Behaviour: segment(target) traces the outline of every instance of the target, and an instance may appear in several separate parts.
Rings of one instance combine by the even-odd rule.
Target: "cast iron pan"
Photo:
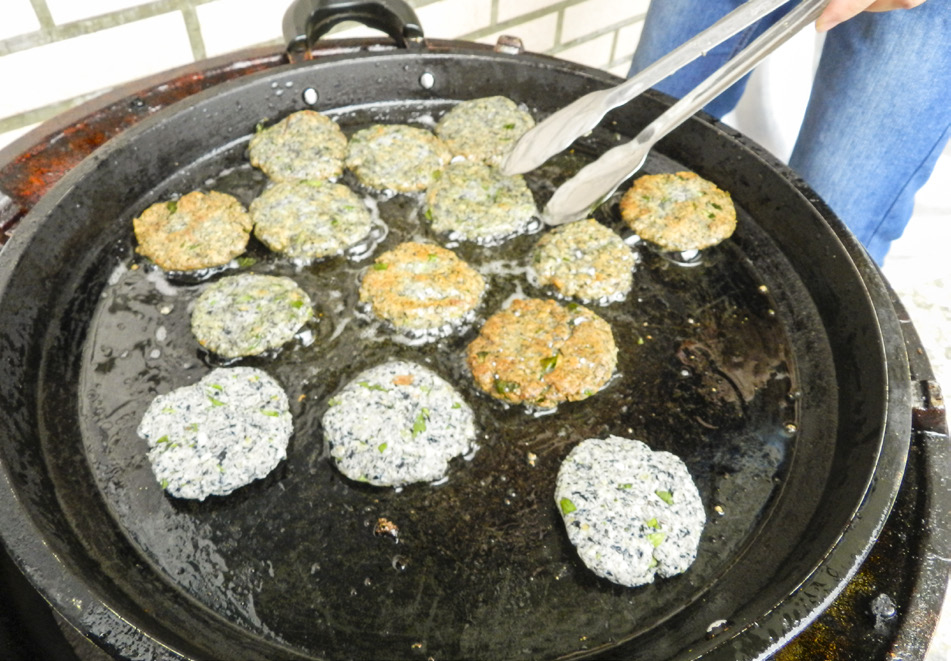
[[[330,658],[757,658],[766,655],[810,622],[850,579],[884,523],[901,478],[910,429],[907,362],[895,319],[880,281],[859,276],[851,238],[802,182],[746,141],[702,116],[687,122],[658,146],[645,171],[693,170],[732,194],[740,214],[735,237],[688,263],[639,244],[634,290],[626,302],[596,309],[613,326],[621,351],[617,378],[597,396],[539,418],[491,400],[472,387],[461,358],[479,323],[458,335],[425,345],[405,341],[353,309],[359,275],[376,254],[409,237],[432,239],[415,198],[372,196],[387,229],[366,253],[297,268],[253,244],[242,270],[290,275],[312,294],[321,313],[304,340],[270,357],[244,360],[279,379],[291,398],[296,425],[287,460],[266,478],[227,496],[198,503],[168,498],[152,476],[136,426],[154,395],[196,381],[219,363],[199,350],[188,329],[188,307],[204,283],[170,279],[134,253],[131,219],[149,204],[195,189],[222,189],[249,203],[266,183],[246,162],[245,146],[256,125],[310,106],[334,116],[348,133],[374,122],[430,123],[459,100],[504,93],[542,117],[587,91],[617,82],[607,74],[541,56],[501,54],[463,43],[448,51],[378,49],[289,66],[235,81],[171,107],[111,141],[68,174],[25,218],[0,260],[0,443],[3,540],[26,575],[70,622],[115,655],[227,659]],[[566,538],[551,493],[559,462],[578,440],[612,433],[638,438],[683,457],[700,489],[709,517],[695,565],[683,575],[631,590],[597,579],[581,564]],[[424,362],[460,388],[479,416],[481,448],[471,460],[455,463],[445,484],[381,490],[347,481],[328,460],[319,422],[329,396],[359,371],[391,356]],[[560,181],[619,139],[629,138],[669,105],[669,99],[649,93],[613,115],[573,150],[528,176],[540,207]],[[524,279],[523,264],[538,233],[493,249],[458,245],[458,254],[487,273],[491,287],[480,322],[513,294],[544,296]],[[399,541],[372,533],[379,516],[399,525]],[[596,216],[623,235],[614,200]],[[316,106],[305,104],[305,89],[318,91]]]

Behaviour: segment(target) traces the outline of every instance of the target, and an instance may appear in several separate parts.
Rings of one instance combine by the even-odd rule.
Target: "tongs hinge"
[[[630,142],[608,151],[555,191],[543,214],[547,224],[556,225],[582,218],[607,197],[625,180],[641,168],[651,147],[664,136],[741,78],[765,57],[805,26],[817,19],[830,0],[802,0],[799,4],[746,48],[716,71],[644,129]],[[557,112],[523,136],[504,163],[503,172],[514,174],[532,169],[594,127],[609,110],[628,101],[790,0],[749,0],[742,6],[621,85],[589,94]]]

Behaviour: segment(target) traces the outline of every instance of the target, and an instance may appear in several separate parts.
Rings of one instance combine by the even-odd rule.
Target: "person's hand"
[[[911,9],[921,4],[926,0],[832,0],[817,20],[816,27],[819,32],[824,32],[864,11],[881,12],[899,9]]]

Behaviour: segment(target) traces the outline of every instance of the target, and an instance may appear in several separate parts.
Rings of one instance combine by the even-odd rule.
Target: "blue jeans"
[[[847,225],[880,265],[892,241],[900,236],[912,215],[915,192],[926,182],[951,134],[951,6],[947,0],[930,0],[914,9],[862,14],[832,29],[827,35],[804,120],[789,163]],[[743,0],[656,0],[651,3],[631,69],[631,76],[738,6]],[[787,12],[790,3],[661,82],[656,88],[678,98],[685,94]],[[736,105],[746,84],[745,78],[704,108],[719,119]]]

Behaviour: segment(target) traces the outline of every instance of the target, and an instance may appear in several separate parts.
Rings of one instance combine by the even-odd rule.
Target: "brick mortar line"
[[[46,4],[45,0],[30,0],[32,7],[40,25],[40,31],[52,28],[54,24],[51,13]]]
[[[184,1],[181,4],[181,9],[194,60],[199,61],[207,58],[207,52],[202,33],[201,26],[194,4]]]
[[[505,21],[499,21],[496,13],[494,13],[488,26],[460,35],[457,39],[464,40],[475,40],[497,32],[520,26],[545,16],[557,14],[558,18],[556,29],[556,42],[560,33],[563,9],[588,0],[570,0],[566,2],[557,3],[541,9],[526,13]],[[493,10],[497,9],[497,0],[493,0]],[[423,25],[424,31],[427,26]]]
[[[16,130],[46,121],[67,110],[106,92],[112,88],[107,88],[49,104],[0,119],[0,134]]]
[[[0,57],[34,48],[112,28],[176,11],[183,11],[183,4],[193,7],[211,2],[214,0],[190,0],[186,2],[179,0],[161,0],[151,3],[112,12],[67,23],[45,27],[39,30],[0,41]],[[30,0],[35,4],[42,4],[45,9],[43,0]]]
[[[564,10],[588,1],[589,0],[566,0],[535,11],[520,15],[514,18],[500,22],[494,19],[489,26],[467,33],[458,38],[472,40],[522,25],[551,14],[557,14],[557,21],[555,39],[556,46],[562,44],[561,37],[564,19]],[[600,36],[605,33],[642,21],[646,15],[643,13],[619,22],[608,28],[602,29],[566,43],[576,45],[593,36]]]
[[[641,14],[624,20],[614,24],[565,43],[560,42],[563,14],[559,9],[555,45],[547,51],[549,54],[568,49],[604,35],[643,21],[645,15]],[[545,11],[528,20],[515,19],[493,25],[461,35],[459,39],[473,41],[503,31],[518,27],[530,21],[555,12]],[[514,31],[513,36],[519,36]]]
[[[614,24],[610,26],[587,34],[583,36],[564,43],[557,43],[548,53],[553,54],[564,51],[610,33],[615,32],[623,28],[643,21],[645,14],[639,15]],[[612,44],[612,58],[615,52],[616,38],[615,36],[615,43]]]
[[[610,70],[617,66],[624,64],[629,67],[633,56],[633,51],[631,53],[625,56],[617,57],[605,66],[605,70]]]
[[[614,31],[614,36],[612,40],[610,61],[612,61],[616,58],[619,39],[620,27]]]

